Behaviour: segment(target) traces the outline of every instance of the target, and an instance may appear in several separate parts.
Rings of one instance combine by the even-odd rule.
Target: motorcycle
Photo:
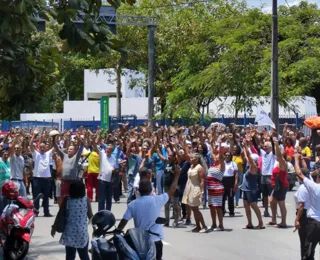
[[[34,207],[34,203],[27,197],[23,197],[16,194],[10,193],[10,196],[6,196],[2,193],[7,200],[8,200],[8,204],[3,211],[0,220],[0,244],[3,248],[4,259],[8,259],[17,260],[24,259],[27,254],[29,249],[29,245],[34,229],[34,223],[36,216],[36,211]],[[43,198],[43,194],[39,194],[35,201]]]
[[[160,235],[151,231],[152,227],[157,224],[165,224],[166,222],[165,218],[158,217],[154,224],[148,230],[144,230],[137,228],[128,229],[126,233],[120,232],[115,229],[111,231],[108,231],[115,225],[116,221],[114,216],[110,211],[104,210],[97,213],[92,217],[91,221],[94,230],[93,232],[92,247],[91,251],[92,255],[92,260],[106,260],[104,259],[113,260],[156,260],[156,248],[154,242],[150,239],[150,235],[160,236]],[[113,235],[108,240],[107,235]]]

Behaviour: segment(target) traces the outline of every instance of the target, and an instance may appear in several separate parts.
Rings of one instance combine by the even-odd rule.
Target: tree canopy
[[[194,2],[162,0],[141,0],[136,2],[132,0],[107,0],[117,8],[117,14],[155,16],[159,22],[156,31],[156,70],[155,96],[159,97],[157,109],[161,110],[161,116],[180,117],[199,116],[211,101],[219,97],[235,96],[230,110],[236,117],[241,110],[250,113],[261,97],[270,95],[271,76],[271,14],[264,12],[262,8],[248,8],[244,1],[227,1],[218,0]],[[0,56],[0,118],[18,118],[20,112],[61,112],[62,103],[68,92],[71,100],[83,99],[83,69],[117,68],[121,70],[127,68],[147,73],[148,59],[148,28],[123,25],[117,26],[117,35],[112,35],[107,24],[96,22],[101,2],[92,0],[54,1],[53,8],[48,8],[39,0],[17,0],[8,2],[0,7]],[[279,83],[281,104],[287,104],[293,96],[315,95],[320,102],[320,94],[315,90],[319,87],[320,37],[320,8],[315,4],[301,2],[297,5],[279,7]],[[34,14],[49,20],[46,32],[36,32],[37,21]],[[79,12],[85,17],[83,26],[79,27],[74,22]]]

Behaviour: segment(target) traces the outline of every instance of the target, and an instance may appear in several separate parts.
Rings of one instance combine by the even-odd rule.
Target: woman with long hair
[[[223,152],[221,149],[221,140],[219,140],[219,151],[218,155],[213,141],[212,145],[211,154],[213,159],[215,163],[215,166],[208,168],[208,174],[206,180],[207,187],[208,193],[208,203],[210,210],[212,221],[212,225],[209,230],[218,231],[224,231],[223,220],[223,212],[222,207],[223,201],[224,187],[222,183],[222,180],[225,169],[225,165]],[[217,226],[216,218],[218,215],[219,226]]]
[[[286,194],[289,188],[289,184],[287,178],[287,163],[282,155],[278,141],[278,140],[275,136],[273,139],[277,161],[275,166],[272,172],[271,181],[271,185],[273,189],[272,193],[270,197],[270,203],[272,214],[272,218],[268,225],[273,225],[277,228],[287,228],[286,220],[287,212],[286,208],[285,203]],[[281,223],[277,225],[277,205],[279,205],[281,214]]]
[[[262,217],[260,210],[257,204],[258,198],[258,185],[257,181],[258,173],[258,169],[257,164],[259,157],[257,154],[250,154],[248,149],[248,145],[247,140],[244,140],[243,145],[245,157],[249,165],[249,167],[247,171],[244,175],[243,183],[241,188],[243,192],[243,201],[247,219],[248,223],[244,229],[264,229]],[[252,221],[251,208],[252,208],[258,219],[259,224],[255,227],[253,226]]]
[[[191,232],[197,232],[204,233],[207,231],[207,227],[205,224],[204,219],[201,212],[200,212],[199,208],[204,198],[204,192],[205,172],[204,168],[201,164],[201,155],[197,153],[193,153],[190,157],[191,166],[188,172],[188,179],[184,193],[182,203],[189,205],[189,206],[194,214],[195,221],[197,226]]]

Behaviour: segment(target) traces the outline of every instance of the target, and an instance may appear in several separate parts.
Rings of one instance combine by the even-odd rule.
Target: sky
[[[248,6],[251,7],[262,7],[260,6],[264,5],[264,10],[271,13],[272,7],[271,9],[272,4],[272,0],[247,0]],[[297,4],[301,1],[298,0],[287,0],[287,1],[290,7],[291,6]],[[320,0],[308,0],[308,2],[312,3],[316,3],[319,7],[320,5]],[[278,5],[287,5],[287,4],[285,0],[278,0]]]

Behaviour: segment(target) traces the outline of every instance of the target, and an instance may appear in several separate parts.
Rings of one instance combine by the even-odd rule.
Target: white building
[[[49,121],[60,122],[64,120],[85,121],[100,121],[100,98],[104,96],[109,96],[109,112],[110,116],[116,116],[116,78],[114,69],[93,71],[84,70],[84,101],[64,101],[63,107],[63,113],[45,114],[41,113],[25,113],[20,114],[20,121]],[[122,88],[121,89],[121,105],[122,115],[135,115],[139,119],[146,119],[148,112],[148,100],[145,89],[146,83],[146,78],[144,74],[129,70],[124,70],[121,77]],[[287,109],[283,107],[278,108],[280,116],[295,117],[295,112],[297,112],[301,115],[317,115],[315,98],[309,97],[298,97],[289,103],[295,107],[295,111]],[[222,115],[234,115],[234,109],[232,105],[234,97],[221,97],[209,104],[209,115],[216,118]],[[265,98],[265,102],[261,105],[266,112],[270,112],[270,107],[269,98]],[[255,107],[252,114],[255,115],[257,108]],[[244,112],[240,112],[239,117],[243,116]],[[155,103],[157,102],[157,98],[155,98]]]

